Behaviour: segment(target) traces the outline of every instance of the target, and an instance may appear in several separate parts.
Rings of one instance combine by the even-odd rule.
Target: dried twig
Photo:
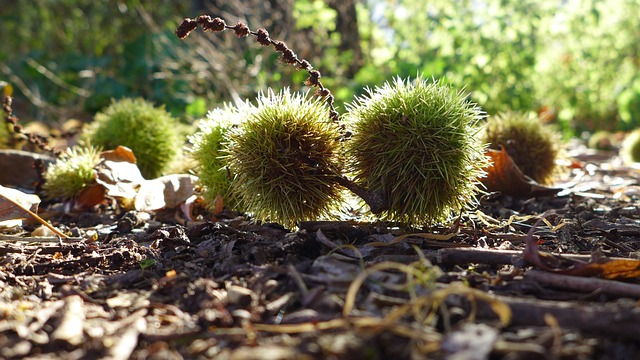
[[[203,31],[221,32],[227,29],[233,30],[237,37],[240,38],[250,35],[255,36],[258,43],[263,46],[269,46],[273,45],[276,51],[282,54],[282,61],[299,69],[305,70],[309,73],[309,77],[305,82],[306,85],[318,87],[316,95],[324,98],[330,110],[330,117],[334,122],[338,122],[339,116],[338,112],[334,109],[334,98],[329,89],[325,88],[320,80],[321,74],[318,70],[314,70],[313,67],[307,60],[301,59],[289,48],[285,42],[271,39],[266,29],[261,28],[256,31],[251,31],[247,25],[240,21],[234,26],[227,25],[224,20],[218,17],[213,18],[209,15],[201,15],[194,19],[186,17],[176,30],[176,35],[181,39],[185,38],[200,25]]]
[[[25,132],[22,125],[18,124],[19,118],[13,114],[12,105],[13,98],[10,96],[4,96],[2,104],[2,109],[6,115],[5,121],[12,125],[15,133],[23,135],[26,138],[28,142],[37,146],[42,150],[53,154],[57,156],[61,153],[55,150],[49,146],[48,139],[40,135],[33,133]]]

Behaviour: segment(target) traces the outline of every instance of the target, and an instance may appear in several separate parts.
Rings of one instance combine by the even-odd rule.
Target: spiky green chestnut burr
[[[60,198],[69,199],[76,195],[88,185],[95,181],[95,176],[94,168],[100,160],[100,150],[90,145],[76,145],[62,153],[56,161],[47,167],[45,174],[45,182],[43,186],[44,195],[48,198]]]
[[[231,131],[226,145],[228,154],[226,158],[230,170],[234,177],[231,188],[244,208],[260,219],[269,218],[289,226],[295,225],[297,221],[328,215],[341,201],[342,190],[338,184],[338,179],[342,173],[344,161],[341,157],[341,145],[337,126],[331,121],[329,109],[317,100],[311,100],[305,95],[291,93],[287,89],[277,94],[271,91],[258,97],[256,105],[252,105],[238,128]]]
[[[640,129],[637,129],[628,134],[624,140],[621,147],[620,151],[620,155],[622,159],[625,163],[630,164],[640,162]]]
[[[5,121],[6,113],[0,109],[0,149],[10,148],[9,142],[10,144],[13,133],[11,129],[12,125],[6,122]]]
[[[550,127],[544,124],[533,115],[521,112],[504,112],[489,118],[481,138],[492,149],[498,150],[503,147],[523,173],[539,183],[548,184],[552,182],[556,167],[555,162],[558,156],[560,148],[560,135]]]
[[[224,143],[231,128],[238,125],[238,122],[247,116],[243,109],[248,107],[240,107],[226,106],[214,110],[208,113],[206,118],[200,122],[198,130],[189,139],[191,146],[189,150],[196,165],[194,169],[202,189],[201,193],[205,203],[209,210],[214,210],[216,200],[218,196],[222,197],[226,207],[231,208],[236,208],[238,204],[231,190],[231,184],[232,176],[227,164],[226,153]]]
[[[465,95],[442,83],[418,77],[414,80],[396,78],[392,83],[388,82],[349,104],[346,116],[353,129],[353,137],[348,143],[348,152],[353,158],[351,169],[356,183],[372,192],[380,193],[386,201],[387,209],[379,213],[380,218],[412,224],[422,224],[427,225],[446,220],[474,202],[478,187],[478,180],[488,162],[483,147],[475,137],[484,114],[480,108],[467,100]]]
[[[616,141],[613,134],[604,130],[600,130],[595,132],[589,137],[588,142],[588,147],[594,149],[608,151],[613,151],[616,147]]]
[[[149,179],[158,177],[168,168],[183,144],[178,135],[178,121],[162,107],[155,107],[152,103],[140,98],[134,99],[126,98],[111,103],[106,109],[96,115],[94,121],[88,129],[87,136],[92,144],[108,149],[114,149],[120,145],[130,148],[135,154],[138,166],[143,176]]]

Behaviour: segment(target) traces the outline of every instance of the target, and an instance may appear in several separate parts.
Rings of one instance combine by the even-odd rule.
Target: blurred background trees
[[[111,98],[142,96],[186,119],[195,119],[225,102],[251,98],[268,87],[302,89],[306,74],[279,64],[278,54],[256,44],[254,38],[236,39],[231,32],[205,34],[198,30],[182,42],[173,33],[181,19],[205,13],[222,17],[229,23],[244,20],[252,29],[267,28],[272,38],[285,41],[300,57],[308,60],[323,73],[323,83],[333,91],[341,105],[364,91],[364,87],[374,87],[395,76],[414,76],[419,73],[448,81],[465,90],[490,114],[508,110],[542,112],[559,123],[567,134],[596,129],[627,130],[640,125],[640,29],[640,0],[569,0],[561,2],[553,0],[456,0],[444,3],[421,0],[270,0],[218,1],[122,0],[106,1],[78,0],[38,0],[8,2],[0,7],[0,79],[13,85],[20,118],[59,123],[71,117],[86,119],[109,104]]]

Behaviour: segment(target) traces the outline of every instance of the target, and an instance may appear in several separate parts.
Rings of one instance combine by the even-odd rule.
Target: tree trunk
[[[337,12],[336,30],[340,33],[340,42],[339,49],[342,51],[351,51],[353,55],[353,59],[350,63],[345,76],[351,79],[363,65],[363,55],[361,45],[358,23],[357,19],[356,4],[357,0],[326,0],[327,5]]]

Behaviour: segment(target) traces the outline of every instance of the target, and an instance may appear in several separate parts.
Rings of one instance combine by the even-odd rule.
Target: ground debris
[[[640,203],[637,170],[610,165],[605,158],[595,163],[572,169],[568,177],[574,182],[559,194],[534,198],[487,197],[476,211],[463,215],[458,223],[425,229],[399,228],[391,224],[350,221],[312,221],[301,223],[297,231],[291,231],[278,224],[256,222],[240,214],[222,214],[217,221],[172,221],[174,214],[137,212],[67,215],[56,218],[62,229],[75,229],[78,234],[95,231],[98,237],[80,237],[75,241],[36,242],[15,240],[22,235],[12,230],[11,235],[0,239],[0,358],[98,358],[131,359],[164,358],[273,359],[375,358],[420,359],[553,358],[557,359],[640,358],[640,314],[637,309],[640,281],[637,276],[616,279],[590,274],[566,273],[566,269],[621,260],[632,265],[640,252]],[[534,242],[541,263],[531,263],[525,249]]]

